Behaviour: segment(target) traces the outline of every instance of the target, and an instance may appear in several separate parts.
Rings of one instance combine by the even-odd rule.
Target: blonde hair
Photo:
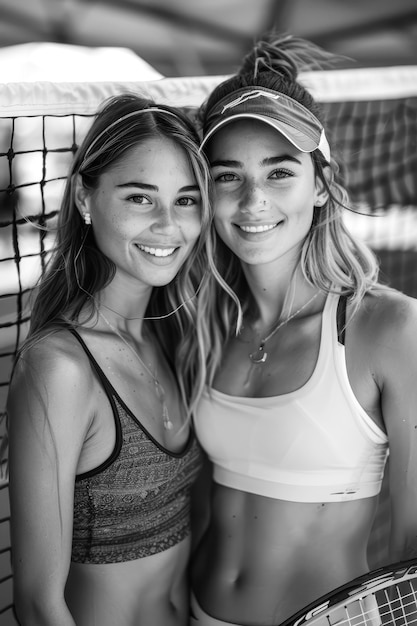
[[[75,204],[75,181],[79,175],[85,188],[95,190],[101,177],[131,148],[151,137],[166,137],[178,144],[186,154],[202,196],[201,234],[194,248],[173,281],[166,286],[154,288],[146,312],[146,323],[151,329],[175,375],[188,413],[192,411],[204,384],[205,368],[201,342],[196,328],[197,314],[196,294],[209,280],[209,268],[213,266],[212,251],[212,213],[210,201],[211,181],[209,169],[204,156],[199,153],[199,138],[190,120],[178,109],[132,94],[123,94],[109,99],[102,107],[75,155],[68,177],[59,213],[55,247],[44,276],[40,281],[32,310],[30,332],[20,354],[44,336],[70,326],[77,327],[80,310],[89,310],[89,320],[95,315],[94,296],[112,280],[116,267],[97,247],[91,226],[86,226]]]
[[[365,294],[377,284],[379,269],[375,255],[365,244],[353,238],[343,222],[343,211],[350,210],[347,192],[338,181],[338,164],[332,159],[331,164],[332,176],[324,176],[328,164],[317,149],[311,154],[316,175],[321,181],[328,193],[328,199],[323,206],[314,208],[312,225],[302,247],[300,258],[301,271],[308,282],[326,293],[335,290],[349,297],[355,311]],[[245,58],[239,71],[216,87],[200,110],[199,116],[204,135],[207,129],[206,122],[212,110],[222,98],[244,87],[264,87],[286,95],[297,101],[312,112],[323,123],[322,111],[311,95],[297,80],[300,70],[328,68],[334,61],[334,57],[322,49],[303,39],[287,35],[279,36],[273,33],[257,44]],[[206,336],[211,338],[206,351],[209,384],[211,384],[221,358],[223,347],[228,338],[239,329],[242,316],[254,303],[239,260],[231,250],[218,238],[216,242],[216,264],[219,274],[236,296],[232,297],[213,279],[200,294],[200,301],[206,312]]]

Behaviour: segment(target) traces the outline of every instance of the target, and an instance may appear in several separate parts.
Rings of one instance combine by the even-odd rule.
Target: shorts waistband
[[[198,602],[193,592],[191,592],[190,604],[191,608],[190,613],[190,626],[240,626],[239,624],[222,621],[212,617],[203,611]]]

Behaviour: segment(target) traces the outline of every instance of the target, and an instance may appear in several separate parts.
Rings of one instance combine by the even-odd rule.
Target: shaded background
[[[24,81],[131,81],[152,80],[161,77],[214,76],[233,73],[260,34],[273,28],[307,38],[329,50],[347,57],[338,67],[355,68],[395,67],[394,76],[400,74],[396,66],[417,65],[417,0],[273,0],[0,0],[0,91],[3,83]],[[365,103],[358,104],[352,136],[343,135],[343,146],[347,145],[355,160],[357,153],[366,157],[366,151],[385,130],[399,126],[395,134],[402,146],[399,174],[379,176],[381,185],[385,180],[412,190],[400,206],[391,208],[388,217],[389,245],[378,244],[378,253],[390,279],[402,279],[398,287],[417,297],[417,196],[414,172],[416,168],[417,107],[415,94],[411,101],[381,103],[376,117]],[[0,478],[0,623],[4,626],[17,626],[12,612],[12,579],[10,563],[10,540],[7,483]],[[11,199],[4,192],[0,199],[2,218],[12,212]],[[6,257],[5,247],[9,246],[12,238],[5,227],[0,243],[0,257]],[[0,378],[0,392],[5,393],[7,383],[1,384],[9,375],[12,353],[4,353],[8,375]],[[0,317],[10,299],[10,308],[15,310],[15,294],[1,299]],[[10,120],[0,120],[0,138],[10,135]],[[0,296],[9,290],[4,272],[0,285]],[[364,110],[373,120],[365,125],[367,134],[363,133]],[[378,543],[386,542],[382,523]],[[404,161],[410,182],[404,186]],[[0,142],[0,156],[5,157],[7,148]],[[346,120],[352,120],[352,108],[344,113]],[[372,224],[374,242],[378,237],[376,225]],[[31,120],[19,119],[18,124],[30,124]],[[380,517],[386,516],[383,499]],[[30,250],[22,251],[30,262]],[[10,263],[14,264],[13,249],[10,253]],[[390,141],[389,154],[395,152]],[[25,138],[31,129],[24,127]],[[29,196],[28,203],[33,212],[32,201]],[[4,324],[3,335],[10,329]],[[35,159],[40,155],[34,154],[29,157]],[[25,259],[19,259],[21,268]]]
[[[332,51],[352,57],[355,61],[346,61],[345,66],[362,67],[413,64],[417,62],[417,0],[286,0],[0,0],[0,47],[13,46],[30,42],[50,42],[98,47],[105,46],[129,48],[165,76],[194,76],[212,74],[226,74],[234,71],[242,58],[258,35],[273,27],[308,38]]]

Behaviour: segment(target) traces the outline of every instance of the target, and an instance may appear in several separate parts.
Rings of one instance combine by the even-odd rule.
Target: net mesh
[[[124,91],[135,92],[187,108],[190,114],[222,77],[196,79],[165,79],[151,83],[120,84],[116,83],[62,85],[44,84],[0,85],[0,202],[0,418],[4,429],[5,404],[12,365],[17,349],[25,335],[30,317],[30,296],[36,281],[42,272],[53,243],[59,204],[69,164],[98,107],[106,97]],[[305,76],[305,82],[323,104],[333,153],[340,163],[341,175],[360,213],[345,215],[349,227],[373,247],[381,259],[383,280],[410,295],[417,296],[417,123],[417,88],[417,67],[337,72],[317,72]],[[0,486],[0,578],[1,600],[0,613],[13,625],[11,591],[9,513],[7,498],[7,478],[4,473]],[[386,543],[386,498],[381,498],[381,520],[374,536],[371,552],[380,554]]]
[[[34,284],[43,271],[47,255],[53,245],[55,227],[60,197],[69,165],[90,116],[67,115],[63,116],[39,116],[0,119],[0,235],[1,246],[0,271],[0,329],[3,335],[2,344],[7,343],[9,350],[3,350],[0,357],[7,359],[13,358],[16,350],[24,334],[29,317],[28,298]],[[0,381],[1,387],[8,387],[7,378]]]

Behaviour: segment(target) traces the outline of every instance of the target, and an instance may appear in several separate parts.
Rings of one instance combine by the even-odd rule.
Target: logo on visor
[[[277,100],[280,98],[280,94],[274,94],[260,90],[251,91],[243,94],[223,107],[221,114],[224,114],[227,109],[233,108],[249,100],[254,99],[260,97],[266,97],[273,100]]]

